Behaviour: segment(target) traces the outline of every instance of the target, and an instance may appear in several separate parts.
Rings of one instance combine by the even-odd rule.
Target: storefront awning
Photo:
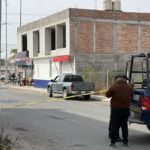
[[[52,58],[53,62],[55,62],[68,61],[69,61],[70,57],[67,55],[63,56],[54,57],[53,60]]]

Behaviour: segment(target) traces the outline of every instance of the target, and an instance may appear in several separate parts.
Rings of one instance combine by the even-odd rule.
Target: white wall
[[[59,63],[57,62],[52,62],[52,74],[51,78],[53,78],[61,72],[59,72],[60,68]]]
[[[18,33],[17,38],[17,47],[19,53],[21,50],[21,35],[22,34]]]
[[[68,62],[64,61],[66,62],[62,62],[62,73],[73,73],[74,72],[74,68],[72,67],[74,67],[73,62],[66,61]]]
[[[49,58],[45,59],[34,59],[34,74],[33,78],[36,79],[40,79],[49,80],[50,78],[50,69],[49,65],[50,67],[49,62]]]
[[[41,28],[39,34],[40,32],[40,52],[38,56],[45,56],[45,28]]]

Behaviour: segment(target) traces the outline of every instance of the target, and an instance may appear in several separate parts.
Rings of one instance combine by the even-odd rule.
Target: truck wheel
[[[67,99],[67,98],[69,95],[67,89],[64,89],[63,92],[63,98],[66,99]]]
[[[48,87],[48,95],[49,97],[53,97],[52,88],[50,87]]]
[[[146,125],[148,129],[149,131],[150,129],[150,125]]]
[[[91,95],[84,95],[84,99],[86,100],[90,100],[91,99]]]

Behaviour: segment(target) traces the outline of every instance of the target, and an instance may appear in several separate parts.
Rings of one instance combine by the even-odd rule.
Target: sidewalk
[[[6,84],[2,82],[0,82],[0,85],[12,88],[24,90],[27,90],[41,92],[45,92],[46,94],[47,90],[48,89],[40,88],[36,88],[32,86],[22,86],[15,84]]]

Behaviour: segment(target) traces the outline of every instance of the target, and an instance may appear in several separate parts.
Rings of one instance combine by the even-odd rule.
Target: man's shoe
[[[123,142],[123,146],[127,146],[126,147],[128,146],[128,142]]]
[[[116,141],[119,142],[123,142],[123,141],[119,136]]]
[[[108,146],[115,147],[115,143],[112,143]]]

